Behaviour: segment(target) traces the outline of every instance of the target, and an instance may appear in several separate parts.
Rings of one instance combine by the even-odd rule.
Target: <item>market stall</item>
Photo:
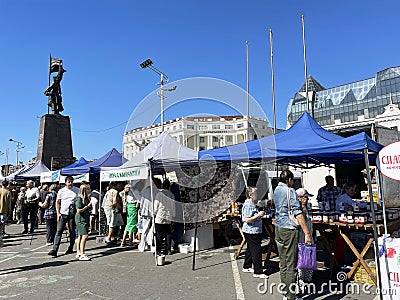
[[[61,175],[61,170],[68,169],[70,169],[82,166],[88,164],[88,161],[84,158],[82,157],[73,163],[65,167],[58,170],[45,172],[42,172],[40,176],[40,182],[43,183],[48,183],[57,182],[64,183],[65,179],[65,175]],[[74,182],[90,181],[89,180],[89,174],[87,173],[83,175],[85,176],[79,175],[73,175],[77,177],[76,179],[74,176]]]
[[[36,180],[40,178],[41,174],[41,173],[50,171],[44,164],[41,160],[39,160],[33,165],[29,168],[28,169],[24,169],[16,174],[14,176],[14,180],[30,180],[28,179]]]
[[[243,163],[262,164],[266,162],[273,162],[281,164],[297,166],[303,168],[331,164],[362,165],[369,171],[369,164],[374,163],[379,151],[383,146],[373,140],[364,133],[360,133],[350,137],[346,138],[341,137],[327,131],[320,126],[314,121],[308,113],[304,113],[296,123],[286,131],[270,136],[256,140],[236,145],[209,150],[199,151],[199,159],[209,161],[221,161]],[[371,178],[369,172],[367,172],[368,191],[371,208],[371,220],[375,245],[375,249],[378,249],[377,244],[378,230],[372,196]],[[378,275],[379,273],[379,263],[378,265]]]
[[[66,167],[61,169],[60,172],[61,175],[77,175],[89,173],[94,174],[99,174],[101,167],[118,167],[127,161],[120,152],[113,148],[105,154],[99,158],[92,162],[84,164],[78,164],[73,167]]]
[[[160,174],[164,174],[167,172],[178,171],[183,165],[197,164],[197,152],[180,144],[165,131],[132,158],[119,167],[112,168],[102,167],[100,173],[100,182],[115,181],[133,181],[143,179],[150,181],[155,171]],[[152,201],[154,201],[153,185],[150,183]],[[175,220],[178,222],[184,223],[185,219],[183,215],[181,219]],[[175,206],[180,205],[184,206],[184,203],[176,202]],[[155,255],[155,260],[157,265],[157,259]]]

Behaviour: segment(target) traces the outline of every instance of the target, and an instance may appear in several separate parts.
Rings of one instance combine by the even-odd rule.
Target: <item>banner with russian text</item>
[[[80,183],[84,181],[87,182],[89,182],[89,173],[84,173],[86,174],[74,175],[72,176],[74,180],[74,183]],[[65,183],[65,180],[66,176],[62,175],[60,175],[59,183]]]
[[[141,167],[136,167],[121,169],[105,170],[100,172],[100,180],[103,181],[124,181],[142,179],[146,179],[148,176],[148,168],[147,166],[143,166]]]

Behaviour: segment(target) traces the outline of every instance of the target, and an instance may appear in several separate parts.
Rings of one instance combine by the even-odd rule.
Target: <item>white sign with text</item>
[[[390,178],[395,180],[400,181],[400,141],[395,142],[381,149],[379,153],[379,164],[382,174]]]

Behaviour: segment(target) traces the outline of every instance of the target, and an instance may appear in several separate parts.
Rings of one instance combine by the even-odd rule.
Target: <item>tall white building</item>
[[[240,116],[198,116],[194,117],[183,117],[168,121],[164,123],[164,129],[181,144],[198,151],[236,144],[270,135],[273,133],[273,129],[269,127],[266,119],[251,117],[250,116],[248,122],[246,117]],[[123,144],[123,154],[125,158],[130,159],[146,145],[156,138],[161,132],[161,128],[160,124],[150,125],[151,126],[137,128],[124,133]]]

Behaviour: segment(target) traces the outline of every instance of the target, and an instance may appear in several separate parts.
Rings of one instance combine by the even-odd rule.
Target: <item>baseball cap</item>
[[[305,197],[303,196],[309,197],[313,197],[314,195],[309,193],[305,188],[300,188],[296,190],[296,192],[299,198],[300,197]]]

